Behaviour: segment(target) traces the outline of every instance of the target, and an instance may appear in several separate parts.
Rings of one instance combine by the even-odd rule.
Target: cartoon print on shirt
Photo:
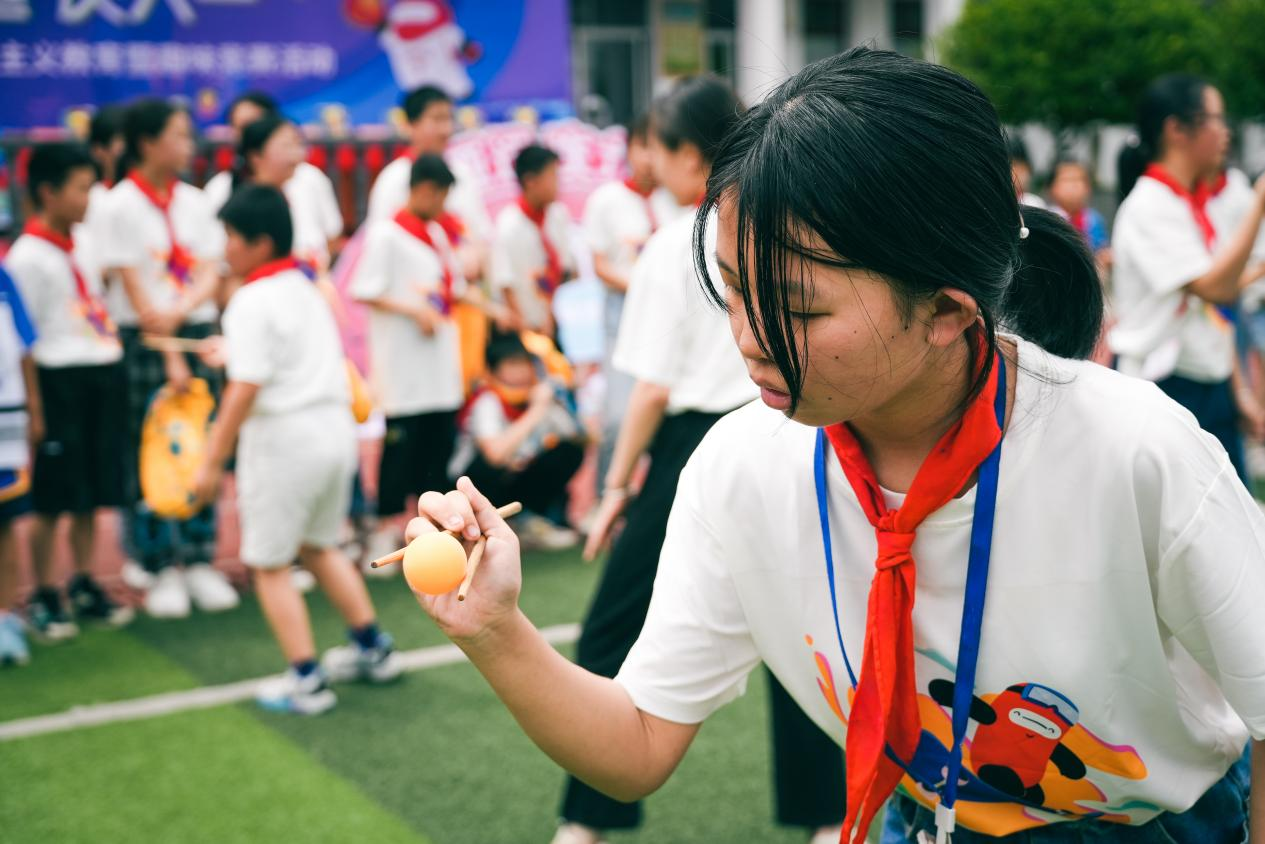
[[[1010,685],[1002,693],[973,695],[970,712],[973,729],[965,739],[957,808],[959,821],[969,829],[991,835],[1006,835],[1063,821],[1093,818],[1107,822],[1130,823],[1133,811],[1155,810],[1159,807],[1133,802],[1123,808],[1111,805],[1105,792],[1093,781],[1095,772],[1137,781],[1147,777],[1147,767],[1132,746],[1109,744],[1084,726],[1079,709],[1067,696],[1041,683],[1023,682]],[[933,679],[918,699],[922,733],[914,756],[900,785],[904,793],[927,808],[935,808],[951,753],[953,680]],[[855,692],[844,677],[844,693],[841,697],[828,656],[814,649],[818,689],[842,725],[849,723],[844,703],[850,708]],[[953,665],[940,655],[917,652],[940,668],[952,671]],[[812,636],[805,636],[806,644],[813,646]]]

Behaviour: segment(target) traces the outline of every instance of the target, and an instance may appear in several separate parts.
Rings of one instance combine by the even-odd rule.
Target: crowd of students
[[[1164,625],[1176,636],[1137,643],[1152,676],[1113,705],[1080,666],[1115,671],[1090,644],[1065,660],[1005,626],[1044,616],[1045,568],[998,572],[996,590],[1023,610],[986,628],[993,649],[979,676],[1064,734],[1084,718],[1098,733],[1126,736],[1157,773],[1146,786],[1098,785],[1132,822],[1205,823],[1185,812],[1202,796],[1237,789],[1243,742],[1261,734],[1257,629],[1241,644],[1213,617],[1263,595],[1259,560],[1232,554],[1265,534],[1248,494],[1242,432],[1265,438],[1261,279],[1265,278],[1265,182],[1225,168],[1229,136],[1218,90],[1193,76],[1158,79],[1141,102],[1138,143],[1122,159],[1124,199],[1109,234],[1085,163],[1059,158],[1041,198],[1021,145],[1006,145],[987,99],[952,72],[863,48],[809,67],[749,112],[718,78],[682,80],[628,131],[628,178],[595,191],[580,222],[605,299],[602,419],[588,427],[575,410],[574,387],[549,361],[558,333],[553,296],[579,272],[569,215],[558,201],[559,155],[533,143],[516,153],[520,198],[490,221],[476,178],[443,158],[453,130],[452,100],[433,87],[405,95],[410,148],[377,177],[346,295],[369,310],[370,383],[384,429],[370,557],[400,548],[412,509],[411,532],[442,526],[491,535],[480,610],[428,598],[422,603],[470,654],[535,739],[569,770],[555,844],[597,844],[605,831],[639,824],[639,798],[671,771],[703,719],[737,693],[758,660],[769,665],[780,820],[827,840],[865,830],[904,773],[919,785],[888,812],[885,841],[907,841],[945,824],[931,797],[946,798],[942,765],[961,767],[965,721],[931,741],[913,729],[922,699],[992,714],[991,704],[952,691],[963,671],[914,647],[912,551],[936,564],[976,546],[969,502],[955,500],[966,477],[988,477],[1005,432],[1007,472],[1044,473],[1066,499],[1077,446],[1083,471],[1117,460],[1110,501],[1123,512],[1076,539],[1052,532],[1048,501],[1003,499],[995,555],[1030,555],[1034,535],[1090,586],[1059,586],[1105,630]],[[132,616],[93,578],[95,513],[122,509],[127,552],[146,573],[144,611],[163,619],[233,608],[239,596],[213,565],[221,477],[233,460],[243,561],[289,670],[259,693],[266,707],[311,715],[331,708],[340,680],[390,681],[401,671],[361,577],[339,540],[361,486],[349,378],[338,325],[343,303],[329,276],[344,226],[326,176],[305,163],[302,135],[264,95],[250,94],[229,109],[240,165],[199,189],[179,180],[194,151],[189,115],[158,99],[97,112],[89,148],[55,143],[33,151],[27,181],[33,211],[0,276],[0,658],[22,663],[29,655],[17,616],[12,521],[32,509],[36,591],[25,603],[31,628],[50,641],[74,636],[77,619],[123,626]],[[490,613],[513,617],[518,547],[488,504],[521,500],[529,511],[512,527],[525,546],[575,546],[567,491],[592,441],[598,431],[598,499],[587,528],[586,557],[612,547],[571,667],[550,657],[523,618],[491,630]],[[187,520],[160,519],[145,502],[138,476],[142,425],[155,394],[186,390],[197,378],[219,401]],[[994,835],[1026,828],[1006,807],[1025,804],[1040,823],[1084,814],[1039,787],[1048,761],[1073,780],[1087,776],[1075,752],[1049,749],[1041,763],[980,765],[989,747],[976,736],[960,824]],[[317,654],[294,564],[317,580],[347,624],[348,645]],[[949,621],[916,627],[951,654],[963,579],[954,574],[918,600]],[[1207,709],[1213,735],[1187,730],[1174,702],[1143,699],[1166,683]],[[75,574],[64,591],[51,566],[54,529],[68,515]],[[910,144],[912,114],[953,141],[939,153]],[[1153,381],[1225,449],[1223,456],[1159,395],[1107,370]],[[834,687],[848,669],[843,635],[864,658],[854,700]],[[838,559],[849,593],[836,603],[830,515],[846,526]],[[1206,576],[1248,583],[1241,594],[1189,589],[1201,565]],[[1157,604],[1107,584],[1107,571],[1162,593]],[[835,616],[798,610],[809,595],[830,594]],[[1138,416],[1155,428],[1139,440],[1116,441]],[[154,337],[187,340],[189,352],[154,346]],[[884,112],[885,95],[911,105],[908,112]],[[1161,535],[1139,541],[1130,519]],[[984,149],[986,163],[947,150]],[[1060,499],[1058,514],[1087,503]]]

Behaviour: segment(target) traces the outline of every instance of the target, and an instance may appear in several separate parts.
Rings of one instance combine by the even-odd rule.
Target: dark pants
[[[402,417],[388,417],[380,464],[377,510],[379,517],[390,517],[404,513],[406,498],[431,490],[446,491],[452,487],[448,474],[448,465],[454,450],[457,432],[456,411],[437,411]]]
[[[1224,447],[1236,472],[1245,485],[1250,485],[1231,381],[1208,383],[1173,375],[1156,383],[1158,387],[1193,414],[1203,430],[1215,436]]]
[[[520,501],[526,510],[539,515],[545,515],[557,510],[559,505],[566,502],[566,487],[581,465],[584,454],[583,447],[576,442],[562,441],[551,449],[541,452],[518,472],[490,464],[478,453],[465,473],[479,490],[498,506],[513,501]]]
[[[124,351],[123,362],[127,377],[128,428],[126,442],[126,489],[131,506],[124,508],[126,546],[129,553],[152,573],[177,563],[191,564],[213,562],[216,534],[215,509],[213,503],[185,521],[162,519],[152,513],[142,500],[139,479],[139,454],[142,429],[150,401],[166,380],[162,354],[142,346],[139,328],[119,328]],[[207,367],[194,355],[186,355],[194,377],[206,380],[218,402],[222,384],[220,373]],[[202,339],[215,332],[212,324],[183,325],[177,333],[181,338]]]
[[[640,494],[629,506],[626,527],[614,545],[584,625],[577,651],[577,664],[606,678],[615,676],[641,632],[648,609],[659,558],[679,477],[692,452],[721,415],[687,412],[665,418],[650,448],[650,469]],[[841,748],[812,723],[770,674],[770,684],[776,817],[779,823],[812,828],[840,823],[844,816],[844,769]],[[603,830],[637,827],[641,819],[641,803],[625,803],[611,799],[574,778],[568,778],[560,813],[564,820]]]
[[[1250,790],[1250,745],[1248,752],[1185,813],[1165,813],[1143,826],[1130,826],[1090,820],[1055,824],[1001,837],[988,836],[959,827],[953,835],[953,844],[985,844],[989,842],[1005,842],[1009,844],[1082,844],[1086,842],[1110,842],[1114,844],[1240,844],[1247,841],[1248,805]],[[920,831],[935,834],[935,814],[905,796],[897,796],[889,804],[880,844],[912,844]]]

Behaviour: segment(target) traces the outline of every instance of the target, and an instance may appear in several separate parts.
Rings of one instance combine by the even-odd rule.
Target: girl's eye
[[[806,321],[823,316],[825,314],[800,312],[791,311],[789,314],[791,318],[799,320]]]

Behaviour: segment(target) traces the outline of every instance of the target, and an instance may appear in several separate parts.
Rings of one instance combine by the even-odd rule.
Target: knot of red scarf
[[[302,266],[298,260],[292,256],[283,258],[268,262],[260,266],[246,276],[243,281],[243,285],[250,284],[288,270],[303,270]]]
[[[520,196],[518,200],[518,206],[524,215],[536,226],[546,259],[546,263],[543,276],[537,279],[538,288],[545,297],[551,297],[562,283],[563,271],[560,255],[549,237],[545,227],[547,207],[536,209],[524,197]]]
[[[189,284],[191,272],[195,262],[192,256],[178,241],[170,213],[170,207],[174,197],[178,180],[172,179],[166,186],[165,195],[160,195],[157,189],[135,170],[128,177],[148,200],[162,213],[169,239],[170,245],[166,264],[169,275],[179,289]]]
[[[454,299],[454,278],[447,249],[441,250],[430,233],[427,222],[405,208],[397,213],[394,220],[402,229],[425,244],[434,252],[441,267],[441,282],[439,295],[432,298],[432,305],[445,317],[450,316]]]
[[[649,223],[651,233],[654,233],[658,227],[652,204],[650,198],[654,189],[643,189],[633,178],[628,178],[624,180],[624,185],[631,191],[639,196],[643,201],[645,210]]]
[[[921,732],[916,686],[912,616],[916,586],[916,566],[911,553],[917,528],[927,517],[957,496],[1002,438],[994,409],[998,380],[995,366],[981,392],[972,400],[962,418],[940,439],[919,469],[900,509],[889,509],[876,476],[857,438],[844,423],[827,427],[826,434],[865,515],[876,530],[878,550],[868,603],[863,663],[849,718],[846,742],[847,774],[847,813],[840,842],[863,841],[872,822],[903,776],[903,768],[889,754],[908,764],[917,748]],[[981,339],[976,343],[976,366],[983,368],[984,345]]]
[[[74,244],[71,236],[55,231],[45,224],[42,219],[35,217],[29,220],[24,227],[24,234],[44,240],[52,244],[64,252],[72,274],[82,314],[96,333],[103,338],[113,338],[117,336],[117,330],[104,305],[88,286],[85,278],[75,260],[73,253]]]
[[[916,534],[912,532],[908,533],[898,532],[891,526],[881,524],[888,519],[882,519],[876,530],[878,552],[876,563],[876,569],[881,570],[893,568],[904,564],[913,562],[912,549]]]
[[[1207,249],[1211,252],[1215,245],[1217,234],[1215,227],[1207,212],[1207,203],[1225,187],[1227,180],[1224,172],[1211,184],[1206,181],[1201,181],[1192,192],[1183,185],[1159,163],[1152,163],[1144,170],[1144,175],[1162,183],[1187,203]]]

